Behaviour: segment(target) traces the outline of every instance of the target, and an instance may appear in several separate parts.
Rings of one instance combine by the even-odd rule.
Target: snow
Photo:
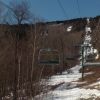
[[[96,48],[94,52],[95,53],[97,54],[95,58],[96,60],[100,58],[99,57],[98,50]]]
[[[53,100],[77,100],[82,98],[87,99],[92,96],[94,95],[95,97],[99,97],[100,95],[100,91],[95,89],[90,90],[92,89],[82,89],[78,88],[74,88],[69,90],[65,90],[61,91],[63,90],[59,91],[55,91],[54,93],[55,97],[54,95],[55,99]],[[58,99],[58,97],[59,97],[59,98]]]
[[[82,68],[81,63],[80,61],[80,65],[77,65],[64,72],[60,75],[55,75],[49,78],[51,79],[48,79],[47,84],[51,86],[55,86],[60,85],[55,89],[50,91],[44,94],[42,92],[41,94],[36,96],[34,99],[35,100],[82,100],[87,99],[91,100],[89,99],[95,100],[96,98],[100,98],[100,90],[97,88],[94,89],[90,88],[89,90],[89,87],[97,85],[100,85],[100,79],[97,80],[97,82],[92,84],[88,86],[88,88],[85,87],[87,86],[79,87],[78,88],[78,84],[82,84],[86,83],[85,81],[81,82],[77,81],[81,78],[82,74],[81,72],[80,74],[80,69]],[[95,53],[97,54],[97,58],[99,57],[98,52],[98,50],[93,48],[92,44],[90,43],[92,39],[91,40],[91,36],[90,34],[92,31],[90,27],[86,27],[86,33],[85,37],[84,42],[83,44],[87,44],[91,46],[86,50],[84,52],[84,56],[85,56]],[[69,32],[72,30],[72,26],[69,26],[67,29],[68,33]],[[89,72],[84,74],[86,75],[84,76],[88,75],[93,74],[93,72]],[[90,23],[89,19],[87,19],[87,23],[89,24]],[[87,33],[90,32],[89,34]],[[81,61],[81,56],[80,59]]]
[[[96,86],[100,86],[100,81],[98,81],[94,83],[88,86],[91,86],[89,87]]]
[[[76,81],[81,77],[81,73],[79,73],[79,68],[80,70],[81,66],[77,65],[76,66],[70,69],[70,73],[66,71],[65,73],[64,71],[62,75],[57,75],[53,76],[48,80],[48,84],[51,85],[56,85],[61,83],[72,82]]]
[[[67,27],[67,30],[65,31],[70,32],[72,30],[72,26]]]
[[[86,34],[85,36],[83,45],[86,46],[84,45],[89,46],[84,48],[84,53],[85,63],[87,59],[86,58],[90,55],[95,55],[94,59],[97,60],[99,57],[98,50],[93,47],[91,43],[92,38],[91,35],[92,30],[91,29],[89,26],[86,26],[85,30]],[[87,21],[88,25],[90,22],[88,18]]]
[[[91,27],[88,26],[90,22],[90,19],[88,17],[86,20],[87,22],[87,26],[86,24],[85,31],[86,33],[90,32],[91,33],[92,32]]]
[[[63,75],[57,75],[53,76],[48,80],[48,84],[51,85],[55,85],[59,84],[63,82],[63,84],[62,84],[57,88],[54,90],[52,90],[45,94],[41,94],[35,97],[34,100],[40,100],[41,97],[41,100],[80,100],[81,98],[83,99],[87,99],[92,97],[95,98],[100,97],[100,91],[96,89],[88,89],[77,87],[77,84],[82,84],[87,82],[78,82],[79,78],[81,78],[81,73],[79,71],[81,67],[82,66],[77,65],[75,66],[72,68],[70,70],[71,73],[69,73],[66,71],[61,74]],[[92,74],[92,72],[88,73],[87,72],[87,76],[89,74]]]
[[[85,29],[86,33],[89,32],[91,33],[92,32],[91,28],[87,26]]]
[[[90,21],[90,20],[91,19],[87,18],[87,22],[89,25]]]

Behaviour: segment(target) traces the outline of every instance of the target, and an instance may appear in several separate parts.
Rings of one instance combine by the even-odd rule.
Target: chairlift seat
[[[44,64],[48,65],[59,64],[60,62],[59,54],[58,50],[54,50],[50,49],[46,48],[48,49],[40,49],[38,58],[39,64]]]
[[[43,64],[59,64],[59,61],[58,60],[52,61],[48,61],[44,60],[46,61],[41,61],[38,63]]]
[[[96,54],[90,54],[92,55],[88,55],[86,58],[87,63],[88,62],[93,61],[95,61]]]

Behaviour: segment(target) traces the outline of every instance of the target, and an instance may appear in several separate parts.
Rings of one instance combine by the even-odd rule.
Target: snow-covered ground
[[[42,93],[34,98],[34,100],[82,100],[87,99],[92,100],[96,100],[96,98],[99,98],[98,100],[100,100],[100,80],[99,78],[96,83],[88,85],[89,86],[85,86],[79,87],[79,84],[82,84],[86,82],[80,82],[78,81],[81,77],[82,74],[80,73],[81,65],[77,65],[72,68],[64,72],[60,75],[56,75],[52,76],[49,80],[48,78],[47,84],[50,86],[57,86],[56,88],[51,90],[48,92],[44,94]],[[84,58],[89,55],[94,54],[96,54],[97,60],[99,56],[98,55],[98,50],[93,47],[91,43],[92,38],[91,37],[91,33],[92,31],[90,27],[89,26],[86,26],[86,30],[85,28],[86,34],[84,40],[83,45],[87,45],[91,47],[85,48],[83,53],[84,57]],[[72,30],[72,26],[69,26],[67,29],[68,33],[69,32]],[[85,77],[87,75],[93,74],[93,72],[88,72],[90,73],[85,73]],[[87,21],[87,25],[89,25],[90,22],[88,18]],[[94,86],[95,87],[94,89],[90,88]]]
[[[78,82],[79,78],[81,78],[81,73],[79,71],[81,67],[82,66],[76,65],[76,66],[70,69],[69,70],[69,71],[62,72],[64,73],[61,75],[57,75],[53,76],[47,81],[48,85],[53,85],[51,86],[57,85],[61,83],[64,83],[62,84],[55,89],[50,91],[45,94],[42,94],[42,93],[34,98],[34,100],[77,100],[84,99],[93,98],[95,99],[91,99],[94,100],[98,97],[100,97],[100,91],[97,89],[87,89],[84,87],[79,87],[76,85],[81,84],[82,84],[82,82]],[[88,73],[85,74],[88,75]],[[98,80],[97,83],[98,85]],[[93,87],[93,84],[92,85]]]
[[[72,27],[74,26],[70,26],[66,28],[68,29],[65,31],[70,32],[72,31]]]

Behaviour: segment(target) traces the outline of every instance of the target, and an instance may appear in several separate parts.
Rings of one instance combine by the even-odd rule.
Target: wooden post
[[[15,66],[14,71],[15,74],[14,79],[14,93],[13,100],[17,100],[17,73],[18,61],[17,54],[18,56],[18,42],[15,36],[15,64],[14,68]]]
[[[84,80],[84,64],[83,66],[84,62],[84,46],[82,46],[82,80]]]

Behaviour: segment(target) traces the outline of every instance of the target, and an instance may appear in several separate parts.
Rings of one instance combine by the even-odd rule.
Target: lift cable
[[[4,5],[6,7],[12,11],[14,10],[9,6],[3,2],[1,1],[0,0],[0,4]]]
[[[4,22],[8,14],[9,16],[8,17],[11,23],[12,22],[13,24],[13,20],[11,19],[13,19],[11,15],[10,16],[9,12],[14,13],[14,10],[8,5],[1,1],[0,0],[0,4],[1,4],[8,9],[7,12],[3,17],[4,19],[3,20]]]
[[[80,9],[79,2],[80,1],[76,0],[77,2],[77,7],[79,15],[80,19],[81,17],[81,13]]]
[[[64,15],[67,19],[69,18],[68,15],[65,10],[63,6],[60,1],[61,0],[57,0],[58,3],[60,7],[61,8]]]

